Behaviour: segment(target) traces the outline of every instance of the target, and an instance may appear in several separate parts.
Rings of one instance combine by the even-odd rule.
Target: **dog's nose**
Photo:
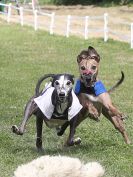
[[[91,75],[93,73],[91,71],[87,70],[86,70],[82,73],[85,75]]]
[[[60,92],[59,95],[59,97],[65,97],[65,93],[64,92]]]

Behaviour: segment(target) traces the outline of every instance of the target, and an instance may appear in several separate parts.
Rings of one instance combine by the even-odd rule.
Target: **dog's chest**
[[[46,123],[49,128],[53,128],[61,126],[67,121],[68,117],[68,103],[64,102],[66,103],[61,103],[56,105],[55,108],[54,112],[52,116],[52,120],[51,118],[49,122],[48,120],[47,123]]]
[[[55,108],[51,119],[49,120],[51,121],[46,121],[46,125],[50,128],[55,128],[61,126],[67,121],[68,121],[68,102],[63,102],[65,103],[62,103],[55,105]]]
[[[55,106],[55,114],[58,113],[56,114],[63,115],[68,108],[68,102],[62,102],[64,103],[60,103]]]

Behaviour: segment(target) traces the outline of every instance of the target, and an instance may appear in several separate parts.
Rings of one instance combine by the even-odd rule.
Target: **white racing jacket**
[[[52,94],[54,90],[54,87],[51,86],[51,83],[49,83],[45,88],[42,95],[34,99],[35,102],[38,106],[42,112],[46,117],[46,118],[50,120],[52,117],[52,115],[54,111],[54,105],[52,103]],[[70,121],[75,115],[79,113],[79,112],[82,108],[82,106],[79,101],[73,90],[72,91],[72,103],[70,108],[69,106],[68,113],[68,120]]]

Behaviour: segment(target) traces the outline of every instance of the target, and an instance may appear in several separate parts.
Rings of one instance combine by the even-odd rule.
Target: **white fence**
[[[28,9],[24,9],[23,7],[18,7],[14,6],[11,4],[4,4],[0,3],[0,5],[5,7],[7,10],[7,12],[0,12],[4,18],[8,23],[12,21],[13,22],[17,22],[21,24],[22,27],[25,23],[25,25],[29,25],[34,27],[35,31],[39,29],[44,29],[48,31],[51,35],[55,33],[64,35],[67,37],[74,34],[75,35],[83,36],[86,41],[88,38],[93,36],[98,37],[103,37],[105,42],[108,40],[109,36],[113,38],[115,36],[116,39],[124,41],[129,42],[131,46],[132,49],[133,47],[133,23],[129,23],[121,21],[120,22],[115,24],[114,21],[115,20],[110,17],[109,18],[107,13],[101,16],[84,16],[86,17],[80,16],[74,16],[70,15],[66,16],[59,16],[54,14],[56,13],[45,13],[40,11]],[[115,25],[121,25],[128,29],[125,35],[125,31],[121,30],[115,29],[114,28]],[[18,13],[14,13],[15,10]],[[111,26],[109,22],[111,22],[112,26]]]

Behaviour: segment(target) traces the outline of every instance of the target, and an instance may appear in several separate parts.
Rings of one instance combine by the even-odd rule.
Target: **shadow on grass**
[[[31,147],[30,150],[31,151],[33,151],[35,153],[39,153],[39,155],[60,155],[58,154],[62,155],[66,155],[65,154],[67,155],[69,154],[69,155],[73,154],[74,155],[78,154],[82,152],[86,153],[101,152],[106,150],[110,148],[110,147],[119,148],[117,147],[121,145],[116,143],[118,142],[113,142],[109,140],[104,140],[98,143],[87,143],[75,146],[67,147],[68,146],[63,146],[63,145],[59,147],[46,147],[45,146],[44,151],[40,152],[37,152],[37,149],[35,147]],[[20,152],[22,149],[21,147]]]

